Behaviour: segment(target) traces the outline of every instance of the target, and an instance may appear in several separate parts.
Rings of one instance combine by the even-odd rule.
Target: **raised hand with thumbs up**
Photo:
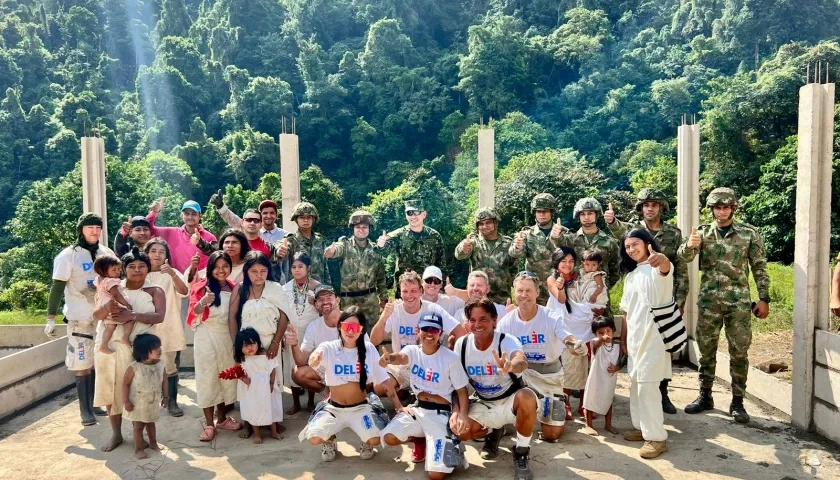
[[[298,345],[298,336],[295,328],[293,324],[289,323],[286,330],[285,335],[285,344],[290,348]]]
[[[212,205],[213,205],[218,209],[222,208],[224,205],[224,201],[222,191],[220,188],[217,192],[212,195],[209,201]]]
[[[651,266],[651,267],[659,269],[662,274],[667,274],[670,270],[670,262],[667,257],[663,254],[655,251],[652,244],[648,244],[647,247],[649,255],[648,258],[648,262]]]
[[[526,231],[522,230],[517,233],[515,238],[514,241],[514,246],[516,250],[521,250],[524,248]]]
[[[283,259],[288,255],[289,249],[288,239],[284,238],[281,242],[278,242],[276,250],[276,254],[279,259]]]
[[[383,230],[381,235],[378,239],[377,242],[377,246],[380,248],[384,248],[386,244],[389,237],[388,238],[387,231]]]
[[[129,235],[129,234],[132,228],[131,225],[131,217],[129,216],[127,220],[128,221],[123,222],[121,226],[120,234],[124,237],[130,236]]]
[[[555,223],[552,227],[551,234],[551,238],[555,239],[559,239],[561,236],[563,231],[562,224],[561,220],[558,218]]]
[[[163,209],[166,197],[161,197],[161,198],[152,203],[149,207],[150,211],[158,213]]]
[[[611,224],[614,223],[615,219],[615,212],[613,206],[614,205],[610,202],[607,209],[604,213],[604,219],[607,224]]]
[[[215,294],[211,291],[209,287],[205,287],[205,294],[202,298],[199,303],[202,307],[206,308],[213,304],[215,300]]]
[[[505,310],[508,313],[516,309],[518,305],[513,304],[510,298],[506,299]]]
[[[452,285],[449,277],[446,277],[444,289],[444,291],[446,294],[451,296],[456,294],[456,288]]]
[[[173,276],[175,275],[175,271],[169,264],[169,260],[170,259],[166,258],[160,268],[160,272],[168,275]]]
[[[698,232],[696,227],[693,227],[687,243],[687,247],[694,249],[700,248],[702,244],[702,239]]]
[[[464,253],[468,255],[471,253],[472,249],[472,243],[471,239],[468,235],[461,243],[461,248],[463,252]]]

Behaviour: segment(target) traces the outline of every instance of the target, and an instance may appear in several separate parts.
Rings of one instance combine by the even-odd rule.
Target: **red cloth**
[[[195,305],[203,298],[206,293],[207,282],[206,278],[201,280],[196,280],[191,287],[188,311],[186,322],[189,327],[193,327],[196,319],[196,315],[194,312]],[[204,309],[200,322],[206,321],[209,316],[209,307]],[[229,280],[225,280],[228,287],[232,289],[234,288],[235,284]]]
[[[250,248],[253,250],[261,251],[263,253],[267,256],[269,255],[269,248],[265,241],[259,236],[253,240],[248,240]]]

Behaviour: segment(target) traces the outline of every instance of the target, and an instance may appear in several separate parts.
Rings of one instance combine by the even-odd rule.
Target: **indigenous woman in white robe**
[[[282,287],[287,296],[290,307],[289,318],[290,324],[294,326],[296,332],[305,332],[310,323],[320,316],[314,305],[314,290],[321,283],[310,277],[310,268],[311,260],[306,252],[298,252],[293,257],[290,271],[293,278]],[[300,397],[303,393],[302,389],[292,380],[292,370],[295,365],[291,347],[284,345],[283,352],[283,385],[290,387],[292,391],[293,405],[285,414],[292,415],[296,414],[301,409]],[[314,409],[314,394],[310,391],[309,398],[309,406]]]

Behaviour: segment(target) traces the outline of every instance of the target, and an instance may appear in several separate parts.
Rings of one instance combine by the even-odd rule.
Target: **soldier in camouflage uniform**
[[[611,232],[619,242],[627,231],[633,228],[643,228],[651,234],[660,246],[660,250],[674,266],[674,295],[676,303],[683,310],[688,292],[688,280],[687,265],[677,254],[679,248],[683,241],[682,234],[678,227],[662,222],[661,215],[669,210],[669,205],[663,192],[655,189],[644,188],[638,193],[635,209],[642,219],[635,222],[624,222],[615,218],[615,213],[610,203],[604,215],[605,220]],[[664,412],[670,414],[676,414],[676,408],[669,399],[667,391],[670,377],[661,380],[660,387]]]
[[[536,216],[536,224],[517,233],[509,249],[509,255],[514,259],[525,257],[525,269],[536,274],[540,281],[540,292],[537,301],[540,305],[545,305],[549,297],[549,292],[545,287],[547,278],[553,273],[552,258],[552,253],[560,246],[557,242],[557,237],[552,236],[555,231],[559,234],[561,226],[551,224],[556,211],[557,200],[550,194],[542,193],[535,196],[531,202],[531,212]]]
[[[686,413],[697,413],[714,408],[711,390],[715,379],[716,357],[721,327],[725,326],[729,350],[733,397],[728,411],[738,423],[747,423],[750,418],[744,408],[743,402],[749,365],[748,360],[748,350],[751,343],[751,311],[759,318],[766,318],[769,312],[769,299],[770,280],[766,270],[766,254],[762,238],[754,227],[746,224],[733,222],[733,216],[738,204],[735,192],[729,188],[716,188],[707,197],[707,206],[711,208],[715,222],[692,229],[692,233],[678,251],[684,262],[690,262],[700,254],[699,268],[703,273],[699,291],[696,337],[700,352],[700,396],[685,408]],[[748,276],[750,269],[757,287],[759,302],[752,308]]]
[[[275,244],[274,260],[283,261],[283,271],[286,278],[292,278],[290,273],[291,259],[296,252],[305,252],[310,258],[310,278],[322,283],[330,284],[329,274],[324,253],[327,243],[326,239],[319,233],[313,231],[314,224],[319,220],[318,212],[314,205],[308,202],[300,202],[293,209],[291,220],[297,224],[298,230],[293,233],[286,233],[284,239]]]
[[[508,236],[498,234],[498,227],[500,216],[492,209],[485,207],[478,210],[474,216],[475,229],[480,233],[471,233],[462,241],[458,244],[455,250],[455,258],[459,260],[469,259],[471,271],[482,270],[489,276],[491,289],[489,297],[494,303],[503,304],[510,298],[510,291],[514,276],[518,269],[518,261],[511,256],[509,250],[512,244],[512,239]]]
[[[427,214],[420,199],[405,201],[405,215],[409,224],[389,233],[383,232],[376,243],[382,251],[382,255],[386,256],[391,253],[396,254],[395,279],[406,271],[414,271],[421,275],[426,267],[432,265],[439,266],[445,273],[443,240],[439,232],[423,224]],[[399,288],[396,292],[399,296]]]
[[[357,305],[371,322],[378,319],[381,307],[389,300],[385,278],[385,267],[383,258],[368,239],[369,234],[374,226],[374,221],[371,213],[363,210],[358,210],[351,215],[348,224],[353,231],[353,237],[349,238],[342,236],[325,251],[325,257],[342,259],[340,270],[341,274],[340,299],[340,308],[345,309],[353,305]]]
[[[608,289],[612,289],[620,279],[619,258],[619,247],[618,242],[611,233],[603,232],[597,225],[597,218],[602,212],[602,207],[596,199],[590,197],[586,197],[579,200],[575,205],[572,218],[579,219],[581,227],[576,233],[566,233],[557,228],[551,234],[557,246],[567,246],[575,249],[579,263],[585,251],[592,249],[598,250],[602,257],[602,269],[607,273],[606,280]]]

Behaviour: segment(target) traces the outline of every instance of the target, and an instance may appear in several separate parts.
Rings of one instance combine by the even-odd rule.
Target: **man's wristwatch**
[[[771,300],[770,299],[769,297],[765,297],[758,299],[761,301],[769,304]]]

